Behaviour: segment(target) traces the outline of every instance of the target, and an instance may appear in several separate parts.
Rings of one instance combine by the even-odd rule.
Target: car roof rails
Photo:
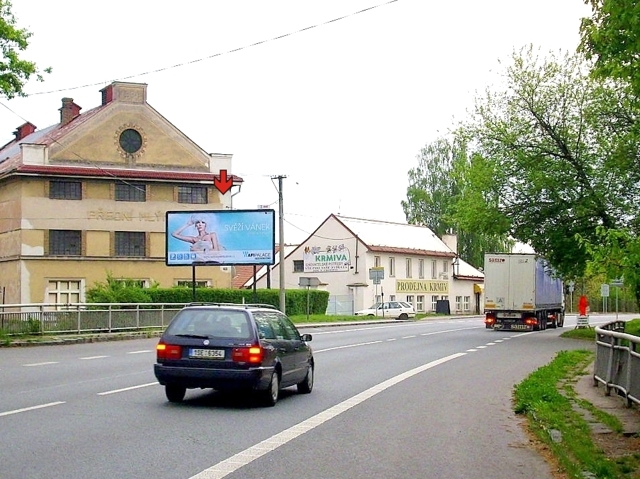
[[[249,307],[265,308],[277,310],[278,308],[275,306],[271,304],[261,303],[247,303],[246,306]]]
[[[243,307],[248,308],[252,307],[257,308],[267,308],[277,310],[277,309],[274,305],[263,303],[238,303],[216,302],[192,302],[187,304],[190,306],[224,306]]]

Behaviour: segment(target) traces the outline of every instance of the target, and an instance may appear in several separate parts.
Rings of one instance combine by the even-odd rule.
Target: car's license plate
[[[224,359],[224,350],[214,349],[190,349],[190,354],[189,352],[190,357],[194,358],[213,359]]]

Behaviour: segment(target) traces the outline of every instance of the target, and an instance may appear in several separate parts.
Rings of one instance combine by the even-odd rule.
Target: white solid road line
[[[475,352],[496,344],[491,342],[460,353],[456,353],[428,363],[391,378],[324,411],[229,458],[193,476],[188,479],[221,479],[253,461],[283,445],[370,398],[398,383],[429,369],[457,358],[464,356],[469,352]],[[383,341],[373,341],[320,350],[315,352],[320,352],[381,343]],[[450,329],[450,330],[427,333],[423,333],[419,336],[433,335],[456,331],[461,329]],[[533,333],[528,332],[502,338],[501,341],[528,335]]]
[[[35,406],[20,409],[9,411],[4,412],[0,412],[0,417],[16,414],[29,411],[40,409],[44,408],[59,405],[66,403],[63,401],[54,402]]]
[[[398,375],[356,395],[312,417],[241,452],[191,477],[190,479],[220,479],[228,475],[255,460],[335,417],[393,386],[422,372],[449,361],[465,355],[467,353],[456,353],[423,365]]]

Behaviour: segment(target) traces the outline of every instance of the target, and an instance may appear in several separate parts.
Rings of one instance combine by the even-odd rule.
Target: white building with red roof
[[[448,301],[450,313],[477,314],[483,311],[482,292],[484,281],[484,274],[460,258],[457,253],[456,237],[452,235],[440,238],[427,227],[391,222],[347,217],[331,214],[299,245],[288,248],[284,261],[286,289],[300,288],[301,278],[317,278],[318,288],[330,291],[329,314],[351,314],[380,301],[405,301],[411,303],[418,313],[436,312],[438,301]],[[258,270],[256,288],[266,288],[269,281],[271,288],[279,288],[279,263],[268,268],[264,267]],[[253,278],[249,278],[242,286],[248,288],[253,287]]]

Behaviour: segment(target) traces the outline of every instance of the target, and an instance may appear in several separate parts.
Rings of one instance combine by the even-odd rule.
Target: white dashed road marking
[[[20,409],[9,411],[4,412],[0,412],[0,417],[5,416],[16,414],[29,411],[40,409],[58,405],[66,403],[62,401],[57,401],[59,402],[55,402],[34,406]]]
[[[97,393],[97,395],[101,396],[113,394],[128,391],[146,387],[159,384],[158,382],[151,382],[153,383],[148,383],[140,385],[123,388],[114,390]]]
[[[393,386],[422,372],[449,361],[465,355],[467,353],[457,353],[452,355],[433,361],[396,376],[356,395],[314,416],[239,453],[191,477],[190,479],[220,479],[228,475],[255,460],[335,417]]]

